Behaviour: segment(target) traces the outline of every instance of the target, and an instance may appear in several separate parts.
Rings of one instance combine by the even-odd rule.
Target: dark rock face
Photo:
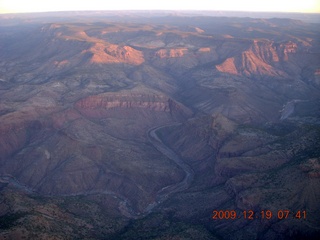
[[[178,120],[182,120],[187,117],[191,116],[192,112],[183,105],[178,103],[172,99],[167,96],[154,94],[146,95],[147,89],[145,93],[142,89],[141,93],[138,92],[136,93],[125,92],[116,94],[112,93],[102,94],[87,97],[87,98],[79,100],[75,105],[75,107],[80,113],[85,115],[91,118],[105,118],[112,117],[113,112],[131,110],[138,113],[142,111],[147,111],[155,113],[159,112],[159,115],[167,115],[169,119],[169,117],[175,118]],[[126,118],[126,115],[122,116]]]
[[[318,25],[283,19],[243,19],[239,18],[183,17],[150,18],[126,16],[126,22],[117,15],[113,21],[97,16],[83,20],[70,16],[63,22],[57,18],[34,18],[28,23],[21,19],[19,24],[0,16],[3,21],[0,25],[0,217],[0,238],[48,238],[63,239],[66,234],[71,238],[94,239],[112,238],[117,239],[132,239],[133,234],[140,239],[182,239],[287,239],[312,238],[318,234],[319,201],[320,197],[319,144],[320,69]],[[241,218],[212,220],[213,210],[235,210]],[[277,213],[283,210],[290,210],[290,218],[280,220]],[[243,212],[254,211],[259,219],[244,219]],[[261,219],[261,211],[273,211],[272,219]]]

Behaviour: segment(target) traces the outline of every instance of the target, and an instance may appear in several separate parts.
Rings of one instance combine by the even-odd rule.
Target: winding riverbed
[[[163,142],[158,136],[156,132],[162,128],[170,126],[178,125],[180,124],[172,124],[170,125],[166,125],[158,127],[151,129],[147,132],[148,139],[158,151],[176,163],[185,173],[185,177],[181,182],[167,186],[158,191],[156,201],[152,203],[145,209],[144,213],[148,214],[158,205],[171,195],[171,194],[182,191],[188,188],[192,181],[194,176],[194,172],[191,167],[182,160],[173,150],[166,146]]]

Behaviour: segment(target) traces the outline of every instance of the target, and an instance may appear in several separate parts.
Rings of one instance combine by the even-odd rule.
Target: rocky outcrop
[[[154,111],[160,111],[169,112],[172,110],[170,106],[170,100],[166,101],[160,97],[156,96],[128,95],[120,95],[103,94],[99,95],[91,96],[77,102],[76,105],[77,109],[98,109],[103,108],[103,109],[126,108],[141,108],[148,109]]]
[[[198,65],[207,64],[211,62],[215,61],[220,57],[216,51],[216,46],[210,47],[202,47],[198,48],[194,46],[189,46],[187,47],[173,47],[163,48],[154,52],[149,55],[151,55],[150,60],[154,66],[169,69],[173,72],[183,73],[189,69],[194,67]]]
[[[82,54],[91,54],[89,62],[94,63],[106,64],[115,63],[126,63],[135,65],[139,65],[143,63],[144,61],[143,53],[131,47],[127,46],[121,46],[112,44],[100,43],[95,43],[90,49],[82,51]]]
[[[113,113],[112,110],[130,109],[143,110],[154,112],[162,112],[171,116],[178,119],[182,119],[190,115],[192,112],[181,104],[177,102],[165,95],[139,92],[132,92],[124,91],[120,93],[106,93],[87,97],[87,98],[79,100],[75,105],[76,109],[80,111],[81,113],[91,117],[96,118],[111,117]]]
[[[288,61],[289,59],[289,55],[297,52],[298,48],[298,47],[297,43],[290,41],[282,43],[280,43],[277,47],[277,51],[281,57],[282,60],[284,61]]]
[[[164,49],[158,50],[155,54],[157,57],[162,58],[176,58],[183,57],[187,52],[188,54],[188,49],[186,48],[181,48],[177,49]]]
[[[286,73],[279,69],[277,69],[277,63],[281,60],[288,61],[287,52],[293,51],[294,47],[293,48],[291,44],[283,45],[277,49],[272,41],[264,41],[254,40],[248,49],[230,58],[227,58],[223,63],[216,66],[217,70],[221,72],[228,73],[236,75],[242,75],[249,76],[253,75],[282,77],[286,76]]]
[[[229,58],[225,60],[222,64],[216,66],[217,70],[221,72],[237,75],[238,75],[238,70],[235,64],[235,58],[233,57],[231,58]]]
[[[178,121],[184,121],[193,114],[187,107],[180,103],[179,103],[168,96],[155,91],[150,91],[150,89],[141,89],[137,88],[130,91],[121,91],[117,93],[105,93],[87,97],[76,102],[74,106],[81,115],[91,120],[98,121],[108,129],[108,132],[114,136],[126,139],[139,139],[146,142],[146,131],[153,127]]]

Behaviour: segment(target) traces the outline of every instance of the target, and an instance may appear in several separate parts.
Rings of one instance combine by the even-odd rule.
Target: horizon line
[[[86,10],[80,9],[82,10],[63,10],[41,11],[36,11],[14,12],[0,12],[0,16],[1,15],[9,14],[7,15],[16,14],[32,14],[53,13],[73,13],[84,12],[82,13],[89,12],[144,12],[148,11],[153,12],[215,12],[219,13],[219,12],[240,13],[268,13],[289,14],[320,14],[320,12],[307,12],[285,11],[260,11],[238,10],[198,10],[200,9],[195,10],[181,9],[182,10],[174,9],[116,9],[90,10]]]

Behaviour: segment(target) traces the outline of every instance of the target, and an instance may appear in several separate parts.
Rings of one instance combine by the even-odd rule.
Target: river
[[[155,148],[164,155],[176,163],[185,173],[185,177],[181,182],[167,186],[158,191],[156,201],[152,203],[146,208],[144,212],[148,214],[157,206],[171,195],[171,194],[185,190],[189,187],[192,181],[194,176],[194,172],[192,168],[181,159],[174,151],[164,144],[162,140],[158,136],[156,132],[162,128],[170,126],[179,125],[178,123],[176,124],[166,125],[154,128],[149,130],[147,134],[149,142],[152,143]]]

